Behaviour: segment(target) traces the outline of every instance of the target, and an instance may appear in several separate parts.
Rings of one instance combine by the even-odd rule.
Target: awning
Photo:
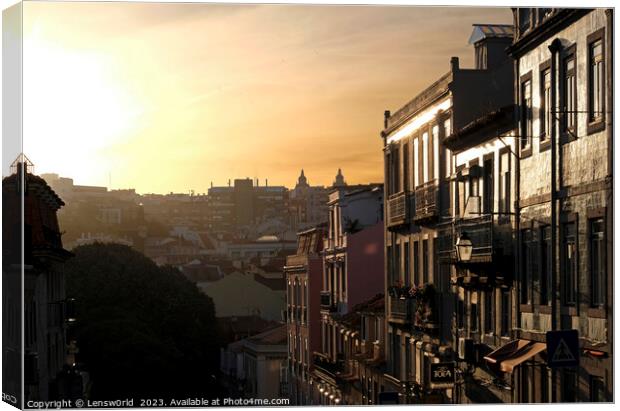
[[[490,353],[484,357],[485,360],[493,364],[499,364],[500,371],[508,373],[512,372],[515,367],[532,358],[546,349],[546,344],[532,341],[519,339],[510,342]]]

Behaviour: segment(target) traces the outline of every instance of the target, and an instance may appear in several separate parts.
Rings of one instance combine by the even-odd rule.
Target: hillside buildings
[[[312,353],[320,349],[320,293],[322,289],[323,263],[321,254],[327,230],[326,224],[318,226],[298,233],[298,247],[296,253],[287,257],[284,269],[287,285],[287,304],[286,319],[288,338],[288,379],[289,387],[288,394],[293,404],[299,405],[309,404],[311,393],[310,376],[314,368]]]

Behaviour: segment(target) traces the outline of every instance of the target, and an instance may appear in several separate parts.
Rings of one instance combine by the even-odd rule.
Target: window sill
[[[577,139],[575,136],[576,132],[575,129],[572,129],[568,131],[563,131],[560,136],[560,144],[567,144],[572,142],[576,140]]]
[[[532,148],[531,143],[528,147],[520,149],[520,159],[523,159],[531,156],[532,154]]]
[[[605,123],[603,118],[596,120],[588,123],[587,128],[587,133],[588,135],[599,132],[605,130]]]
[[[606,310],[603,308],[589,308],[587,312],[588,317],[593,318],[606,319],[607,317]]]
[[[548,150],[551,146],[551,142],[550,137],[544,138],[546,139],[542,140],[542,135],[541,138],[539,145],[539,152],[543,152]]]
[[[561,315],[565,315],[576,316],[577,314],[577,308],[573,306],[568,306],[564,305],[566,306],[561,307],[560,311]]]
[[[540,305],[539,308],[539,313],[542,314],[551,314],[552,310],[551,306],[545,305]]]

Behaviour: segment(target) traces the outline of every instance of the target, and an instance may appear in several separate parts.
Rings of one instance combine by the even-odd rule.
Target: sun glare
[[[105,172],[102,173],[102,151],[127,138],[129,133],[136,128],[140,110],[134,99],[113,76],[113,60],[105,55],[84,50],[68,51],[52,43],[47,43],[34,35],[25,39],[23,56],[24,78],[23,100],[24,104],[24,150],[34,163],[38,173],[54,172],[64,175],[75,175],[75,166],[79,167],[81,179],[105,183]]]

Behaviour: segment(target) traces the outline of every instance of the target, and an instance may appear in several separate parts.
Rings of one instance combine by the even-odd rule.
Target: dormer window
[[[518,13],[519,29],[519,34],[522,35],[526,32],[531,28],[531,9],[529,8],[520,8]]]

